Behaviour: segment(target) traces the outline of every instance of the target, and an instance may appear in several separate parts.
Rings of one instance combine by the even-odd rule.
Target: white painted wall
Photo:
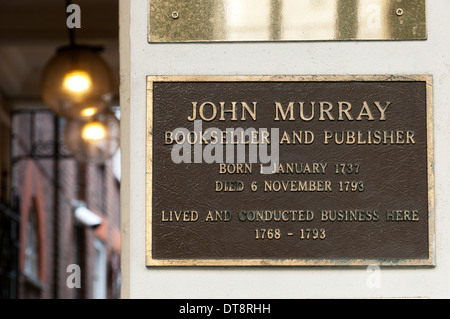
[[[120,0],[121,20],[121,55],[122,173],[121,197],[123,248],[122,259],[123,297],[138,298],[322,298],[417,297],[450,298],[450,202],[450,161],[450,0],[427,0],[428,20],[428,40],[424,41],[253,43],[151,44],[147,43],[147,24],[148,0]],[[433,268],[386,268],[381,270],[380,288],[368,288],[366,282],[369,275],[364,268],[162,268],[145,268],[145,189],[146,75],[289,75],[293,74],[308,75],[324,74],[432,74],[434,79],[435,192],[436,222],[436,252],[437,266]]]

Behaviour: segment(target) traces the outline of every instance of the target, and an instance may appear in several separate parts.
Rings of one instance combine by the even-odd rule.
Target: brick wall
[[[51,156],[41,159],[30,157],[33,143],[40,142],[51,142],[54,138],[54,116],[48,112],[39,112],[32,115],[28,112],[19,112],[14,114],[12,123],[14,136],[13,141],[13,155],[17,160],[13,165],[13,183],[20,197],[22,223],[21,234],[22,242],[20,256],[24,259],[24,246],[26,242],[26,233],[28,201],[37,199],[42,203],[37,209],[43,217],[38,229],[43,235],[44,240],[39,240],[39,245],[44,245],[41,267],[45,267],[44,275],[37,278],[30,278],[24,272],[24,261],[22,261],[19,289],[19,297],[24,298],[93,298],[95,255],[94,242],[97,238],[104,244],[107,258],[105,267],[107,282],[107,298],[117,297],[114,290],[113,277],[116,255],[120,250],[119,225],[119,184],[112,172],[112,164],[109,160],[103,167],[81,164],[70,158],[60,158],[55,167],[55,159]],[[88,208],[103,218],[102,225],[96,229],[84,228],[78,233],[81,238],[77,237],[76,224],[73,213],[73,200],[83,200]],[[70,264],[78,264],[81,268],[81,289],[67,287],[66,280],[71,273],[65,271]],[[53,152],[51,147],[52,143],[44,143],[45,147],[38,148],[40,157],[45,157]],[[77,243],[81,243],[80,252],[81,259],[77,257]]]

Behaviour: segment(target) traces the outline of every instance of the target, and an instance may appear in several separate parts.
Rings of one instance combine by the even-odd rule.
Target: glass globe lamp
[[[58,49],[57,54],[51,58],[44,70],[41,85],[41,92],[44,103],[55,113],[60,116],[68,118],[86,118],[98,113],[105,109],[111,101],[113,97],[113,91],[112,74],[110,68],[97,52],[98,48],[93,47],[72,45]]]
[[[87,120],[73,119],[68,119],[65,125],[64,132],[64,140],[67,148],[75,158],[79,161],[92,164],[99,164],[103,163],[112,157],[118,150],[120,142],[120,126],[119,121],[111,110],[108,109],[99,113]]]

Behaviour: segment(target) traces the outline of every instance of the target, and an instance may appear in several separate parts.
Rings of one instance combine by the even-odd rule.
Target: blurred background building
[[[119,219],[120,157],[117,153],[112,157],[99,162],[84,161],[86,154],[67,144],[66,134],[76,135],[75,126],[68,124],[73,120],[51,111],[43,101],[41,89],[43,70],[58,48],[68,45],[74,35],[78,44],[103,48],[98,53],[110,67],[112,76],[112,94],[107,107],[119,116],[118,0],[87,0],[71,1],[81,7],[81,28],[73,29],[70,34],[66,25],[68,15],[66,11],[69,1],[59,0],[0,0],[0,298],[118,298],[120,290],[120,223]]]

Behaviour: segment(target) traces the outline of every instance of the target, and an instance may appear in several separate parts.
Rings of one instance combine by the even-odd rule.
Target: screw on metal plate
[[[179,15],[177,11],[173,11],[171,15],[173,19],[178,19]]]
[[[404,14],[404,10],[402,8],[398,8],[396,11],[397,16],[402,16]]]

